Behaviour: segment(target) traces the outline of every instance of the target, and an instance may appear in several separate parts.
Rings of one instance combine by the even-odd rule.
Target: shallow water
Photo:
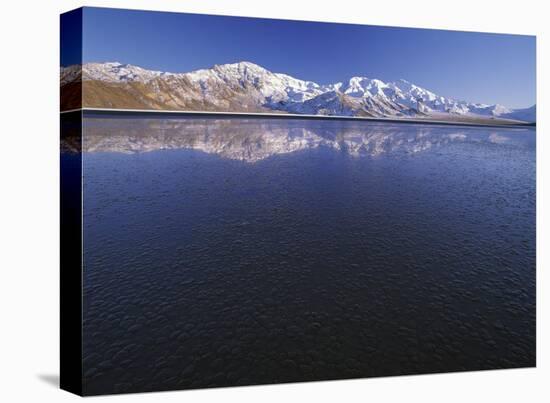
[[[87,394],[441,372],[535,366],[535,130],[307,120],[217,119],[169,119],[85,117],[83,134],[84,222],[84,387]]]

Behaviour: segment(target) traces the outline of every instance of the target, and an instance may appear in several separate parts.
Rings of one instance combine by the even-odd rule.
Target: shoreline
[[[201,111],[165,110],[141,109],[92,108],[91,108],[86,107],[60,111],[60,115],[80,112],[89,115],[124,115],[129,116],[136,115],[143,116],[148,115],[170,117],[201,117],[205,118],[212,117],[235,118],[269,119],[318,120],[355,121],[361,121],[381,123],[418,124],[475,127],[522,128],[536,128],[536,122],[530,123],[512,122],[508,123],[504,121],[501,123],[469,122],[430,119],[398,118],[346,116],[311,115],[307,114],[289,114],[257,112],[223,112]]]

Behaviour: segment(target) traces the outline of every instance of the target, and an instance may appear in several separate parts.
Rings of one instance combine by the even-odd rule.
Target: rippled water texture
[[[215,119],[166,119],[87,117],[84,121],[83,152],[84,200],[84,373],[86,394],[172,389],[535,366],[535,130],[307,120]]]

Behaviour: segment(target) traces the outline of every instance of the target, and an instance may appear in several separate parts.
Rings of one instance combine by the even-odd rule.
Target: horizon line
[[[428,119],[376,117],[356,116],[323,115],[257,112],[238,112],[204,111],[169,110],[157,109],[104,108],[92,107],[82,107],[61,111],[59,115],[78,112],[91,112],[119,114],[154,114],[184,116],[226,116],[260,118],[265,117],[283,119],[332,120],[364,121],[369,122],[384,122],[410,124],[423,124],[453,126],[515,128],[525,128],[536,127],[536,122],[529,122],[513,121],[500,123],[462,122]]]

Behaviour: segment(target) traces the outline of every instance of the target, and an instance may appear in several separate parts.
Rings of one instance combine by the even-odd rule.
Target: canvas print
[[[61,15],[61,384],[67,391],[90,395],[529,367],[536,366],[536,157],[535,37],[530,36],[205,15],[86,7]]]

